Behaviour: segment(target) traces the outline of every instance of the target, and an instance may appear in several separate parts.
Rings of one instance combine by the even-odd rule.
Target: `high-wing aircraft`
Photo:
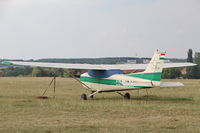
[[[93,98],[94,95],[98,93],[105,92],[115,92],[121,95],[126,99],[130,99],[130,95],[127,91],[125,94],[120,93],[120,91],[124,91],[144,89],[156,87],[158,86],[161,87],[184,86],[182,83],[178,82],[161,82],[161,80],[163,68],[184,67],[197,65],[196,64],[190,63],[164,63],[166,53],[165,52],[161,52],[157,50],[154,54],[149,64],[119,64],[109,65],[101,64],[103,65],[91,64],[76,64],[58,63],[54,63],[32,62],[9,61],[4,61],[3,64],[11,64],[27,66],[38,67],[60,68],[69,69],[85,69],[89,71],[85,73],[83,73],[80,77],[80,82],[84,87],[85,88],[91,92],[91,93],[88,97]],[[144,69],[144,72],[125,74],[123,72],[123,70],[131,70],[134,69]],[[87,96],[86,94],[82,94],[80,99],[86,100]]]

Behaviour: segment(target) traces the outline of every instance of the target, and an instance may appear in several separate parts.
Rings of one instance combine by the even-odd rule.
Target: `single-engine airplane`
[[[165,52],[161,52],[157,50],[154,54],[149,64],[114,64],[110,65],[100,64],[102,65],[96,64],[78,64],[58,63],[54,63],[32,62],[10,61],[5,61],[1,63],[4,64],[11,64],[27,66],[38,67],[58,68],[71,69],[84,69],[89,71],[85,73],[83,73],[80,77],[80,82],[84,87],[85,88],[91,92],[91,93],[88,97],[93,98],[94,95],[98,93],[105,92],[115,92],[121,95],[126,99],[130,99],[130,95],[127,91],[125,94],[120,93],[120,91],[124,91],[144,89],[156,87],[169,87],[184,86],[182,83],[178,82],[161,82],[161,80],[163,68],[184,67],[197,65],[196,64],[190,63],[164,63],[166,53]],[[134,69],[141,69],[145,70],[143,72],[126,74],[123,73],[123,70],[132,70]],[[87,95],[83,93],[80,99],[87,100]]]

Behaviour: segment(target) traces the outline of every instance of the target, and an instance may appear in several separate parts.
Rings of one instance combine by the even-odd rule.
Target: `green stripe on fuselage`
[[[116,85],[117,83],[117,81],[112,79],[99,79],[91,77],[81,76],[80,79],[80,81],[84,82],[95,83],[109,85]]]
[[[142,73],[128,74],[128,76],[139,78],[153,81],[160,81],[161,80],[162,72],[156,72],[154,73]]]
[[[138,88],[149,88],[149,86],[131,86],[123,85],[122,81],[111,79],[99,79],[91,77],[83,76],[81,76],[80,79],[81,82],[95,83],[98,84],[110,85],[119,86],[124,86]]]

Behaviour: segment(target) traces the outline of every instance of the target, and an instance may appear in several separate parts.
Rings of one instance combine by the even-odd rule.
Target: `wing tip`
[[[12,65],[14,64],[9,61],[2,61],[1,64],[4,65]]]

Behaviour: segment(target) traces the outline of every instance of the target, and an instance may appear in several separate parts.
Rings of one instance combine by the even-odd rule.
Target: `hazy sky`
[[[191,48],[195,51],[200,51],[200,0],[0,0],[0,58],[9,58],[13,59],[17,58],[24,59],[55,58],[102,57],[136,56],[143,57],[150,57],[156,49],[167,51],[168,57],[180,57],[185,58],[189,48]]]

